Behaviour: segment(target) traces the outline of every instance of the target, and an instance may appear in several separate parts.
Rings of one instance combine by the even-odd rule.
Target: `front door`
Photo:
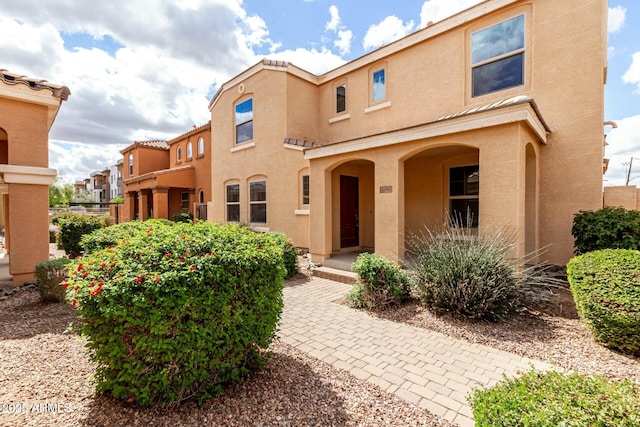
[[[359,181],[358,177],[354,177],[341,175],[340,178],[340,243],[342,248],[359,246],[359,214],[358,210],[359,202]]]

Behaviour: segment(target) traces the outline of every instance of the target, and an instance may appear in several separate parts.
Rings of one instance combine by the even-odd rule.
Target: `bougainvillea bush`
[[[81,318],[81,333],[86,336],[92,359],[96,364],[97,391],[122,399],[134,400],[143,405],[160,404],[168,407],[190,399],[202,400],[221,391],[224,384],[237,381],[262,362],[261,349],[266,349],[274,338],[283,303],[282,296],[284,269],[281,249],[269,235],[241,227],[216,225],[206,222],[194,224],[181,223],[171,226],[158,222],[149,222],[146,229],[131,234],[116,244],[76,260],[71,268],[67,296]]]

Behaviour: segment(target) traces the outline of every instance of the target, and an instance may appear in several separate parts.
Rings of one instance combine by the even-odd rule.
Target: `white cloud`
[[[331,5],[329,9],[329,12],[331,17],[330,21],[326,23],[325,28],[326,30],[331,31],[337,31],[341,22],[338,9],[335,5]]]
[[[632,57],[632,62],[631,66],[627,70],[622,77],[622,80],[626,83],[635,84],[636,88],[635,93],[640,94],[640,52],[635,52]]]
[[[300,48],[293,50],[287,50],[268,55],[270,59],[287,61],[307,71],[320,75],[342,65],[347,61],[324,47],[319,50],[315,49],[304,49]]]
[[[346,55],[350,53],[351,46],[353,35],[352,31],[348,30],[339,30],[338,33],[338,39],[334,41],[334,45],[340,50],[341,55]]]
[[[379,23],[370,26],[363,40],[363,47],[365,50],[374,49],[399,39],[409,34],[414,27],[414,23],[412,20],[405,24],[402,20],[397,17],[392,15],[385,18]]]
[[[429,22],[436,22],[473,6],[484,0],[428,0],[423,4],[420,17],[421,17],[420,29],[426,27]]]
[[[94,145],[82,144],[74,144],[51,141],[49,144],[49,153],[51,158],[50,167],[57,169],[58,176],[67,182],[72,182],[86,178],[94,171],[103,170],[115,164],[118,159],[123,156],[118,151],[126,146],[115,145],[104,147],[99,147]]]
[[[608,33],[614,33],[618,32],[625,26],[626,15],[627,9],[622,6],[616,6],[608,9]]]
[[[615,121],[618,127],[609,131],[607,137],[608,146],[606,148],[605,157],[610,159],[609,167],[607,172],[604,177],[606,186],[621,185],[625,185],[630,159],[634,157],[631,173],[631,179],[630,184],[640,186],[640,114]]]

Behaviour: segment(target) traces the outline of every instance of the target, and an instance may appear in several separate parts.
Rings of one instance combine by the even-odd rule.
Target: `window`
[[[346,111],[346,84],[342,84],[336,87],[336,112],[337,114],[342,113]]]
[[[250,223],[266,223],[267,221],[266,187],[266,181],[250,182]]]
[[[182,151],[181,147],[178,147],[176,153],[176,161],[179,162],[182,160]]]
[[[203,155],[204,153],[204,140],[201,136],[198,140],[197,154],[199,155]]]
[[[450,223],[466,227],[469,226],[474,228],[478,227],[479,202],[479,165],[466,166],[450,168],[449,179],[449,201]]]
[[[472,68],[472,91],[474,97],[524,84],[524,14],[508,20],[472,34],[471,38]]]
[[[132,176],[133,176],[133,153],[129,154],[129,175]]]
[[[386,84],[385,69],[383,68],[378,70],[377,70],[372,73],[372,103],[375,103],[386,100]]]
[[[253,108],[252,97],[235,106],[235,116],[236,138],[236,144],[238,144],[253,139]]]
[[[187,192],[182,192],[181,195],[181,209],[189,209],[189,193]]]
[[[205,195],[204,197],[204,192],[201,188],[199,191],[198,199],[199,203],[204,203]]]
[[[302,178],[302,204],[305,205],[309,205],[310,203],[310,194],[309,179],[309,175],[303,175]]]
[[[187,144],[187,150],[186,148],[187,153],[187,157],[188,159],[192,158],[192,144],[193,143],[189,142]]]
[[[226,186],[226,195],[227,217],[227,222],[240,222],[240,197],[239,199],[240,188],[239,184],[232,184]]]

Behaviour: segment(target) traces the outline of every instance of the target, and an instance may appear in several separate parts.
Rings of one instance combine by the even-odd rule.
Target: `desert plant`
[[[412,236],[409,253],[413,260],[409,267],[413,274],[413,286],[418,296],[428,307],[438,310],[450,312],[469,318],[484,318],[496,321],[506,316],[520,304],[521,282],[518,276],[518,269],[523,260],[509,258],[515,242],[514,235],[499,228],[487,234],[479,234],[474,230],[456,226],[446,228],[440,233],[429,230],[419,236]]]
[[[298,252],[292,241],[283,233],[277,232],[269,232],[268,234],[276,241],[283,253],[283,259],[286,270],[285,279],[289,279],[297,274],[299,270]]]
[[[606,207],[596,211],[582,211],[574,216],[572,231],[575,242],[575,253],[578,254],[601,249],[640,249],[640,211],[629,211],[622,208]]]
[[[184,222],[188,223],[193,222],[193,217],[192,213],[187,211],[188,212],[178,212],[174,213],[172,217],[174,222]]]
[[[358,275],[358,284],[352,290],[349,297],[354,307],[360,307],[373,308],[378,307],[382,308],[400,303],[410,296],[410,282],[406,273],[401,269],[399,265],[377,254],[361,253],[357,258],[352,268]]]
[[[592,331],[596,340],[607,347],[640,357],[640,251],[621,249],[606,249],[590,252],[573,258],[568,264],[567,269],[569,280],[577,311],[581,319]]]
[[[170,226],[158,221],[149,221],[115,244],[76,260],[69,275],[67,299],[76,307],[81,318],[81,333],[86,336],[92,359],[96,364],[97,390],[120,399],[132,399],[143,405],[160,404],[168,407],[190,399],[202,400],[221,391],[224,384],[240,380],[262,360],[261,349],[266,349],[274,338],[283,303],[282,298],[284,268],[281,249],[270,235],[231,225],[222,226],[204,222],[193,224],[181,223]]]
[[[43,301],[50,302],[60,302],[64,301],[66,292],[62,284],[68,278],[68,269],[71,259],[62,258],[47,261],[37,264],[35,267],[36,287]]]
[[[105,227],[105,223],[103,218],[92,215],[74,214],[69,214],[59,221],[58,245],[62,248],[69,257],[76,257],[82,254],[82,248],[80,243],[83,236],[90,233],[95,230]]]
[[[553,371],[545,373],[532,370],[517,378],[507,378],[489,389],[475,391],[468,397],[477,427],[508,426],[548,427],[555,426],[594,427],[630,427],[640,425],[640,389],[630,381],[612,382],[600,376],[587,377],[576,373],[562,373]]]

